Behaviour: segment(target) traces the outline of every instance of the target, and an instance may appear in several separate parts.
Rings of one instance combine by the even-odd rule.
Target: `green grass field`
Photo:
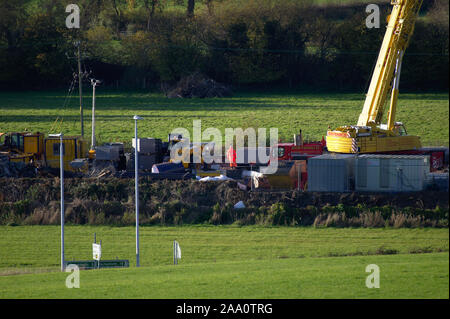
[[[140,136],[154,137],[166,140],[169,132],[178,127],[184,127],[192,132],[193,120],[201,119],[203,132],[207,127],[215,127],[224,132],[225,128],[265,128],[278,127],[279,137],[285,141],[291,141],[293,135],[301,128],[308,139],[320,139],[325,135],[329,125],[333,128],[342,125],[356,124],[364,102],[364,94],[335,94],[269,93],[236,93],[232,98],[212,99],[168,99],[158,93],[126,92],[104,92],[99,88],[96,95],[96,134],[98,143],[121,141],[130,144],[134,131],[133,115],[138,114],[146,119],[138,123]],[[79,103],[76,96],[71,98],[67,106],[63,108],[66,92],[56,92],[0,92],[0,131],[4,132],[28,130],[49,133],[63,131],[65,135],[80,135]],[[420,136],[425,146],[449,145],[449,97],[447,92],[440,94],[400,94],[397,119],[405,123],[409,134]],[[91,97],[86,94],[84,101],[85,136],[90,139],[91,131]],[[63,119],[62,124],[54,122],[58,117]]]
[[[298,227],[216,226],[140,227],[141,251],[141,268],[135,268],[134,227],[118,227],[66,226],[66,259],[86,260],[92,258],[91,245],[95,231],[98,240],[102,240],[102,259],[130,259],[130,269],[105,269],[80,271],[80,289],[69,289],[65,287],[65,280],[68,274],[59,272],[59,226],[1,226],[0,234],[0,298],[221,298],[449,298],[448,246],[449,242],[449,229],[350,229]],[[365,285],[366,276],[365,267],[370,264],[377,264],[380,268],[380,289],[368,289]],[[172,242],[175,238],[179,241],[182,251],[182,258],[178,266],[172,265]]]

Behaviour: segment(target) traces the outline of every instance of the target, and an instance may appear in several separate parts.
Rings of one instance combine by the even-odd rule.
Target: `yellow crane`
[[[401,122],[395,122],[395,116],[397,104],[399,82],[403,55],[413,33],[415,23],[423,0],[390,0],[393,8],[388,20],[387,30],[384,37],[363,108],[356,125],[341,126],[334,130],[327,130],[327,147],[329,151],[341,153],[367,153],[412,150],[421,148],[420,137],[408,135],[404,126]],[[389,109],[387,115],[387,124],[381,124],[389,91],[391,93]]]

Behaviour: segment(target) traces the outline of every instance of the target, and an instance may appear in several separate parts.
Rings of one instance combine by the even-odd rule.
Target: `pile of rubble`
[[[200,73],[195,73],[191,75],[183,78],[178,82],[176,86],[167,92],[166,95],[169,98],[203,98],[224,97],[228,97],[232,96],[232,92],[230,88],[211,79]]]
[[[26,164],[22,162],[10,162],[8,156],[0,156],[0,177],[35,177],[37,173],[37,169],[35,167]]]
[[[115,167],[111,164],[103,164],[97,163],[83,176],[92,178],[93,177],[97,178],[108,177],[112,177],[115,175],[116,171]]]

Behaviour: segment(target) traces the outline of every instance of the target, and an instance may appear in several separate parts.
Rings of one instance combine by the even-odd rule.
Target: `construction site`
[[[139,175],[150,189],[157,188],[164,194],[172,194],[152,200],[157,195],[151,192],[141,194],[148,203],[149,220],[164,219],[165,213],[176,216],[187,203],[189,209],[212,209],[213,204],[233,206],[240,203],[238,208],[270,206],[279,202],[288,203],[299,209],[312,205],[320,210],[325,206],[343,205],[390,206],[399,211],[407,207],[422,209],[448,208],[448,176],[449,147],[424,147],[419,136],[408,135],[404,124],[396,121],[396,115],[402,59],[413,30],[422,1],[411,1],[402,5],[394,5],[362,110],[357,123],[345,123],[336,129],[324,128],[322,141],[306,141],[300,128],[291,141],[280,141],[271,147],[238,147],[234,144],[218,149],[210,142],[193,143],[181,134],[168,134],[168,140],[148,137],[138,139],[137,132],[132,141],[97,145],[95,127],[95,88],[102,82],[91,78],[93,91],[92,110],[92,130],[90,142],[81,136],[69,136],[36,132],[0,132],[0,176],[2,181],[1,208],[8,210],[10,203],[31,200],[23,212],[30,217],[57,199],[52,191],[60,176],[60,163],[63,163],[65,177],[73,180],[67,184],[69,194],[84,185],[88,185],[86,196],[79,197],[74,192],[71,211],[90,210],[79,201],[96,198],[94,206],[111,199],[118,205],[103,210],[105,215],[123,214],[131,210],[132,203],[127,199],[134,192],[128,189],[130,179]],[[167,91],[168,98],[221,97],[232,95],[231,90],[198,74],[179,81],[178,87]],[[219,153],[212,162],[193,161],[193,154],[203,154]],[[180,143],[189,154],[182,160],[174,160],[174,151]],[[278,162],[276,172],[265,175],[264,170],[274,159]],[[163,209],[173,212],[159,213],[160,203],[176,202]],[[42,218],[35,223],[51,223],[51,219]],[[110,188],[122,190],[116,194],[111,194]],[[179,190],[188,187],[191,191],[187,194]],[[259,153],[267,156],[268,160],[261,160]],[[211,204],[203,207],[202,199]],[[80,223],[88,221],[86,215]],[[196,218],[189,218],[189,222],[195,222]],[[381,122],[386,117],[387,123]]]

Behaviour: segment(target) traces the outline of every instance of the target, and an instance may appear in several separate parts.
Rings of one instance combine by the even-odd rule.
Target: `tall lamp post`
[[[63,159],[64,155],[63,132],[58,134],[49,134],[50,137],[59,137],[60,139],[60,152],[59,150],[60,156],[60,187],[61,205],[61,209],[60,207],[61,213],[61,271],[65,271],[65,262],[64,239],[64,216],[65,212],[64,207],[64,163]]]
[[[101,81],[95,79],[91,79],[91,84],[93,88],[92,107],[92,127],[91,146],[91,150],[95,150],[94,149],[96,145],[95,130],[95,87],[101,83]]]
[[[138,120],[142,120],[143,118],[139,116],[135,115],[133,118],[135,121],[135,146],[134,144],[135,150],[135,198],[136,220],[136,267],[140,267],[140,262],[139,241],[139,177],[138,172],[139,168],[138,163],[138,143],[137,122]]]

